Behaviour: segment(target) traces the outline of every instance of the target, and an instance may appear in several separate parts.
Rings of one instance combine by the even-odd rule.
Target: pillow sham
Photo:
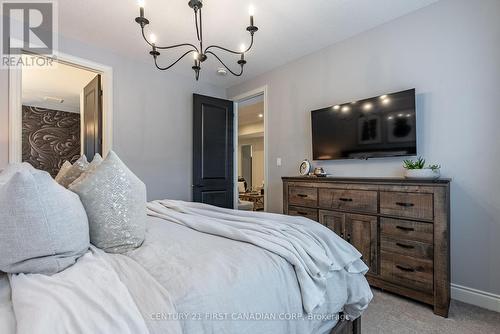
[[[62,175],[56,180],[59,184],[66,188],[80,176],[87,168],[89,164],[85,155],[82,155],[70,168],[66,168]]]
[[[76,184],[75,185],[79,182],[80,182],[89,175],[101,164],[103,160],[100,154],[96,153],[93,159],[82,174],[74,181],[68,187],[69,189],[72,185]]]
[[[11,273],[32,273],[51,274],[56,273],[74,264],[77,259],[87,251],[90,245],[89,240],[88,220],[82,204],[77,195],[57,184],[48,173],[24,166],[17,166],[15,171],[4,185],[0,185],[0,271]]]
[[[61,167],[58,173],[55,178],[56,183],[60,183],[61,180],[67,172],[71,169],[72,165],[69,161],[66,160]]]
[[[145,235],[146,203],[146,185],[133,174],[114,152],[110,152],[104,161],[92,172],[80,181],[71,185],[69,189],[78,194],[85,208],[89,220],[90,240],[93,245],[110,253],[122,253],[138,247],[143,243]]]

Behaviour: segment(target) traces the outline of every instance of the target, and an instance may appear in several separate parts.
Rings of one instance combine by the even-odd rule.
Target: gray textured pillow
[[[69,189],[78,194],[85,208],[89,219],[90,239],[92,244],[110,253],[122,253],[139,246],[143,243],[145,235],[146,201],[146,188],[143,182],[136,177],[117,156],[114,152],[110,152],[104,161],[92,172],[81,181],[71,185]]]
[[[57,184],[48,173],[30,168],[19,166],[17,171],[11,175],[8,181],[0,187],[0,271],[11,273],[36,273],[51,274],[56,273],[74,264],[76,260],[89,249],[89,236],[87,216],[78,196]]]
[[[71,169],[72,165],[69,161],[66,160],[61,167],[58,173],[55,178],[56,183],[60,183],[60,182],[67,172]]]
[[[70,168],[66,168],[60,176],[59,173],[56,177],[56,180],[58,183],[66,188],[68,188],[70,184],[80,177],[82,173],[86,170],[89,164],[85,155],[82,155]]]

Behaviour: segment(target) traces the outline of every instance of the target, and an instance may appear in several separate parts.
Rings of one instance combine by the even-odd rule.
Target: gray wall
[[[192,76],[180,76],[168,71],[163,72],[154,69],[152,64],[141,63],[92,46],[61,38],[58,46],[61,52],[87,59],[113,67],[114,73],[114,97],[113,148],[122,159],[148,186],[148,199],[173,198],[186,200],[191,198],[192,158],[192,96],[193,92],[222,97],[226,94],[224,90],[210,85],[196,82]],[[0,70],[0,169],[4,167],[8,161],[8,70]]]
[[[281,176],[297,175],[299,162],[305,158],[311,158],[310,110],[413,87],[418,90],[419,153],[430,161],[442,164],[444,176],[453,178],[452,191],[452,282],[500,295],[500,241],[500,180],[498,168],[500,160],[500,21],[500,0],[443,0],[435,4],[296,61],[226,91],[230,97],[268,84],[269,156],[268,198],[270,210],[278,212],[282,210]],[[363,161],[316,162],[333,175],[366,176],[402,176],[401,159],[394,158]],[[283,157],[283,167],[276,167],[276,157]]]

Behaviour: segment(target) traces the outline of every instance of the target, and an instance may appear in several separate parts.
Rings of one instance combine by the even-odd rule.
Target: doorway
[[[240,210],[263,211],[266,209],[266,164],[265,125],[266,113],[265,90],[258,90],[235,98],[236,105],[235,120],[235,146],[237,154],[235,154],[235,173],[237,176],[235,196],[235,207]]]
[[[55,176],[65,160],[72,162],[82,154],[86,154],[88,159],[92,159],[95,153],[105,156],[112,147],[112,71],[110,67],[72,56],[60,53],[57,59],[50,59],[54,65],[42,67],[24,67],[20,65],[9,69],[9,163],[25,161]],[[26,54],[22,57],[42,57],[38,55]]]

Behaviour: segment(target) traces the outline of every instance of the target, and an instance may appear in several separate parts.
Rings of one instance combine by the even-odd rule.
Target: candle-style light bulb
[[[150,43],[154,46],[156,44],[157,40],[157,38],[155,34],[150,34]]]
[[[145,1],[143,0],[138,0],[138,4],[140,8],[140,17],[143,18],[144,18],[144,13]]]
[[[245,43],[244,45],[243,42],[240,46],[241,58],[243,61],[245,53],[246,49]]]
[[[250,21],[250,26],[254,27],[254,21],[255,9],[253,5],[250,5],[249,9]]]
[[[198,52],[194,52],[193,54],[193,58],[194,60],[198,60],[199,56],[199,53]]]

